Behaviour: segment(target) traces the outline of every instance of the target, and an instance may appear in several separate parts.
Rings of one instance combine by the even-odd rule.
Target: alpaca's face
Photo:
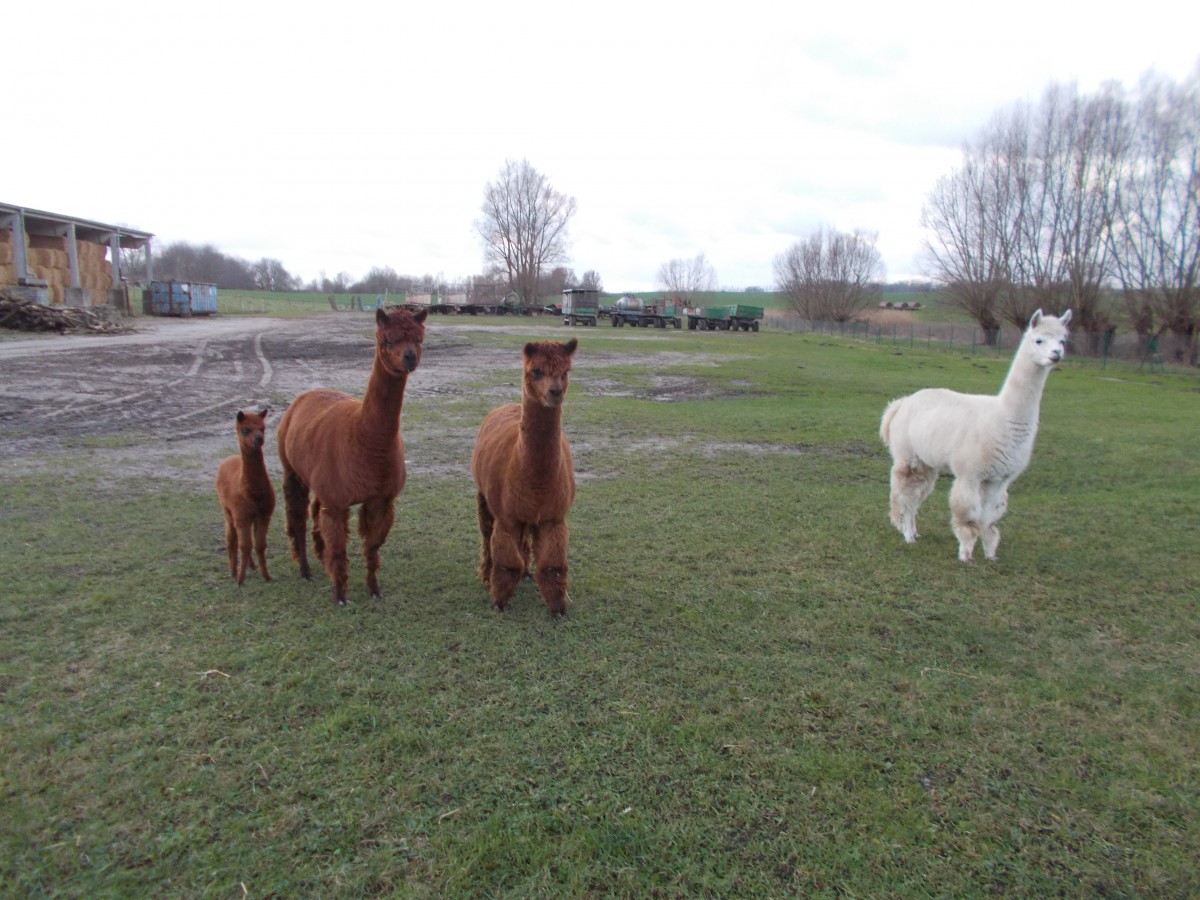
[[[1058,363],[1065,357],[1066,343],[1068,336],[1067,325],[1071,317],[1070,310],[1060,317],[1043,315],[1039,309],[1031,319],[1027,337],[1027,345],[1035,363],[1043,367],[1051,366]]]
[[[239,448],[244,451],[251,451],[259,449],[263,446],[265,439],[267,409],[263,409],[260,413],[249,411],[238,411],[236,419],[236,426]]]
[[[425,331],[424,323],[428,312],[423,308],[414,314],[403,308],[396,308],[386,311],[381,308],[376,313],[377,326],[376,343],[377,355],[388,372],[394,376],[405,375],[415,370],[419,364]]]
[[[577,340],[573,339],[565,343],[551,342],[528,343],[524,349],[523,388],[525,395],[544,407],[557,408],[563,404],[568,387],[572,356],[577,346]]]

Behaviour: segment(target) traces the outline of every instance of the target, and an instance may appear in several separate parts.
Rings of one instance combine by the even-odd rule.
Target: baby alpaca
[[[239,411],[236,417],[236,428],[240,454],[228,457],[221,462],[216,479],[216,490],[224,513],[226,541],[230,572],[239,586],[243,584],[247,568],[255,568],[250,551],[255,550],[264,580],[270,582],[265,553],[267,533],[275,505],[275,493],[265,465],[263,450],[268,409],[264,408],[261,412]]]
[[[996,524],[1006,511],[1009,485],[1026,469],[1030,461],[1039,422],[1040,402],[1049,372],[1064,356],[1071,311],[1059,317],[1044,315],[1040,309],[1033,314],[998,395],[972,395],[939,388],[925,389],[890,403],[883,414],[879,435],[892,455],[890,520],[910,544],[917,539],[916,519],[919,506],[931,494],[940,473],[949,472],[956,478],[950,495],[951,524],[959,543],[959,560],[970,562],[976,541],[981,540],[986,558],[994,560],[1001,535]]]

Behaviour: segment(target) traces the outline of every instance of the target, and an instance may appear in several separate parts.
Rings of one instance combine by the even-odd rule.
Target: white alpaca
[[[996,524],[1006,511],[1008,487],[1029,465],[1039,421],[1040,400],[1051,368],[1063,358],[1071,311],[1059,317],[1044,315],[1040,309],[1032,315],[999,395],[975,395],[937,388],[924,389],[890,403],[882,416],[880,436],[892,455],[890,519],[909,544],[917,539],[916,521],[918,508],[934,489],[939,473],[948,472],[956,478],[950,494],[951,524],[959,543],[959,560],[970,562],[976,541],[981,539],[985,556],[993,560],[1001,537]]]

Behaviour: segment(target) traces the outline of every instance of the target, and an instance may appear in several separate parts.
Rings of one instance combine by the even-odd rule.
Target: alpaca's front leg
[[[963,562],[972,562],[974,546],[982,531],[981,523],[983,512],[983,506],[980,485],[965,478],[956,478],[950,496],[951,526],[959,542],[959,559]]]
[[[996,523],[1006,514],[1008,499],[1006,484],[985,497],[984,506],[983,530],[980,536],[986,559],[995,560],[997,548],[1000,541],[1000,533]]]
[[[266,545],[270,519],[266,517],[260,517],[253,522],[254,544],[262,576],[266,582],[273,581],[268,571],[266,559]]]
[[[519,525],[513,528],[503,526],[495,521],[491,536],[491,557],[492,561],[489,584],[493,608],[502,611],[506,609],[525,571],[525,565],[519,541],[522,532]]]
[[[568,568],[567,553],[569,532],[565,521],[549,523],[540,523],[534,531],[533,553],[536,566],[535,578],[542,596],[551,614],[558,616],[566,615],[566,599],[568,584]]]
[[[374,598],[381,598],[381,593],[377,578],[377,571],[381,565],[379,550],[386,540],[394,522],[394,498],[384,501],[375,500],[364,503],[360,508],[358,524],[359,533],[363,541],[363,553],[367,569],[366,580],[370,596]]]
[[[226,510],[224,513],[225,525],[225,537],[230,575],[236,580],[238,572],[237,559],[237,534],[233,519],[230,513]]]
[[[246,573],[252,562],[253,540],[253,527],[250,519],[241,519],[235,522],[236,537],[238,550],[238,569],[236,575],[236,582],[240,588],[244,582]]]
[[[322,505],[319,515],[319,527],[323,537],[324,549],[322,560],[333,583],[332,590],[332,598],[335,605],[345,605],[347,601],[348,567],[347,559],[348,521],[348,510],[332,510]]]

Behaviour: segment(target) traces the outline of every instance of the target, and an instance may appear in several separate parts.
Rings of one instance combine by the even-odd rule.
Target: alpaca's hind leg
[[[332,599],[335,605],[345,605],[347,601],[348,568],[347,555],[348,527],[348,510],[334,510],[322,504],[319,514],[319,527],[323,536],[324,550],[322,561],[332,581]]]
[[[311,502],[310,511],[312,523],[312,532],[311,536],[314,552],[317,558],[324,563],[325,549],[325,543],[320,526],[320,513],[322,508],[322,504],[319,497],[314,495]]]
[[[558,616],[566,615],[566,599],[568,584],[568,568],[567,553],[569,532],[565,521],[550,523],[542,523],[535,529],[533,553],[536,564],[535,578],[542,596],[551,614]]]
[[[363,553],[367,569],[366,580],[370,596],[376,598],[382,597],[377,578],[377,571],[380,566],[380,549],[386,540],[393,524],[395,515],[394,500],[379,501],[379,500],[365,502],[360,508],[358,520],[358,529],[363,542]]]
[[[913,465],[906,461],[898,461],[893,466],[891,472],[890,518],[892,523],[902,534],[907,543],[912,543],[918,538],[917,523],[917,514],[921,505],[933,491],[938,479],[938,470],[917,464]]]
[[[983,500],[980,485],[966,478],[956,478],[950,494],[951,526],[959,542],[959,559],[964,562],[971,562],[975,544],[982,532]]]
[[[477,516],[481,539],[481,556],[478,571],[478,576],[481,582],[487,586],[490,582],[493,565],[491,550],[491,542],[495,521],[482,492],[477,492]]]
[[[502,611],[506,609],[524,572],[524,559],[519,543],[522,532],[518,526],[517,531],[510,531],[497,522],[493,527],[490,543],[492,561],[489,584],[493,608]]]
[[[985,558],[992,560],[996,559],[996,553],[1000,538],[1000,532],[997,526],[998,521],[1006,513],[1008,500],[1007,485],[985,492],[983,508],[983,526],[981,537]]]
[[[306,538],[309,498],[309,488],[294,471],[285,471],[283,482],[286,522],[286,531],[289,541],[292,558],[298,563],[301,577],[307,580],[312,578],[307,555]]]
[[[253,541],[259,565],[264,581],[271,583],[272,579],[268,571],[266,559],[266,546],[270,520],[269,517],[259,517],[253,521]],[[250,566],[253,567],[253,560],[251,560]]]
[[[225,527],[225,540],[227,551],[230,576],[236,580],[237,576],[237,534],[235,525],[232,516],[227,509],[224,511]]]

